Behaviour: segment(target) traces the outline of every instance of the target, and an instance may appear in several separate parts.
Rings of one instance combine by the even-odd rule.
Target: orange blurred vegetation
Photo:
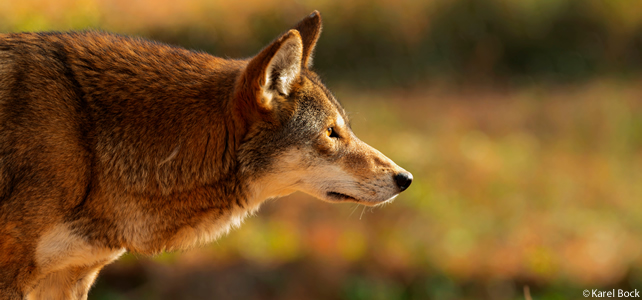
[[[90,298],[97,299],[399,299],[523,299],[522,285],[530,285],[534,299],[582,299],[581,290],[599,288],[642,289],[642,77],[642,7],[637,0],[600,1],[551,0],[422,1],[404,0],[310,1],[100,0],[25,0],[0,2],[0,31],[62,30],[92,28],[150,37],[227,56],[251,55],[280,32],[316,8],[322,12],[326,24],[315,65],[350,114],[355,133],[414,174],[415,183],[392,204],[372,209],[350,205],[329,205],[299,193],[264,205],[260,212],[236,230],[207,247],[183,253],[170,253],[151,259],[128,255],[105,270]]]

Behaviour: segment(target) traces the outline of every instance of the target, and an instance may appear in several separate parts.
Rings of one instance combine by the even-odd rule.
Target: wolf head
[[[239,147],[238,156],[241,172],[251,180],[250,188],[255,198],[261,200],[272,197],[285,195],[299,190],[329,202],[354,202],[366,205],[376,205],[392,199],[411,184],[413,176],[375,149],[358,139],[351,130],[349,120],[341,105],[311,69],[312,55],[321,31],[321,16],[315,11],[269,45],[249,61],[237,84],[235,96],[246,121],[247,131]]]

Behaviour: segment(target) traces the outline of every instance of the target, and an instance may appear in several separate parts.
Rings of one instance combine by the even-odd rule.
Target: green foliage
[[[241,57],[250,56],[312,9],[321,9],[325,22],[325,29],[316,54],[317,67],[332,80],[375,87],[386,86],[411,86],[429,79],[452,80],[459,82],[498,82],[527,83],[535,79],[554,82],[579,80],[606,74],[629,76],[639,73],[642,62],[642,6],[638,1],[534,0],[458,0],[408,1],[360,0],[349,3],[329,1],[297,2],[293,0],[277,5],[288,9],[275,9],[277,4],[270,0],[245,1],[243,5],[199,0],[183,1],[180,5],[167,2],[138,1],[135,5],[109,5],[105,2],[85,0],[65,0],[56,5],[56,9],[35,10],[27,5],[50,7],[47,1],[28,0],[25,4],[9,2],[0,14],[0,28],[6,31],[19,31],[81,29],[90,27],[141,35],[171,43],[208,51],[220,56]]]

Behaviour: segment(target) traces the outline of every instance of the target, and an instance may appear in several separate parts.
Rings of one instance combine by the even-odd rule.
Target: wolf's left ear
[[[312,65],[312,58],[314,50],[322,29],[322,23],[321,16],[319,12],[315,10],[310,15],[303,19],[294,27],[300,34],[303,42],[302,68],[310,68]]]

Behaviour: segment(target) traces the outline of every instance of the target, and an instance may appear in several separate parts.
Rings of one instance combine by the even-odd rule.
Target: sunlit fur
[[[230,60],[144,40],[97,32],[1,34],[0,42],[0,300],[41,299],[84,299],[101,268],[127,251],[144,254],[185,249],[209,242],[239,225],[245,217],[255,212],[264,200],[300,190],[327,201],[375,205],[389,200],[401,191],[392,176],[404,171],[383,155],[354,136],[343,108],[310,68],[312,54],[321,30],[320,14],[314,12],[250,59]],[[326,134],[331,126],[333,135]]]

